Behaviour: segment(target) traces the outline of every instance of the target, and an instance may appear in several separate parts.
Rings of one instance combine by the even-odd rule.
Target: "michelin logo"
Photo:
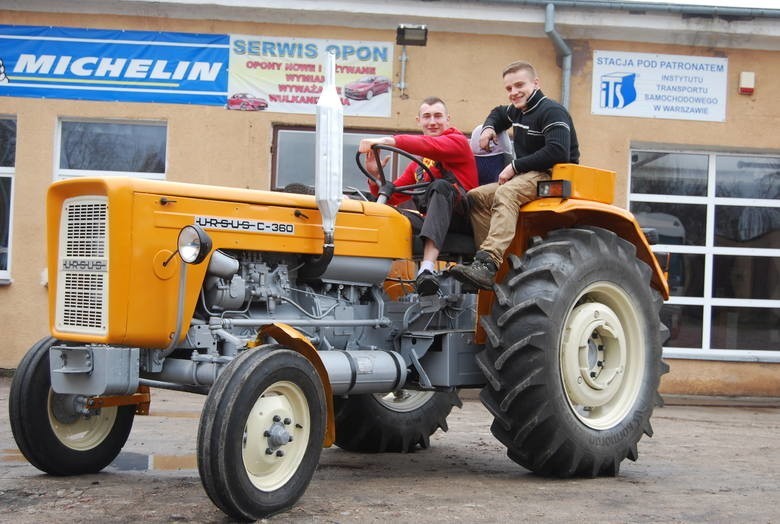
[[[63,75],[68,74],[79,77],[106,78],[128,80],[163,80],[212,81],[216,80],[223,64],[219,63],[181,61],[172,64],[165,60],[113,58],[92,56],[75,58],[68,56],[21,54],[14,69],[14,74]]]
[[[4,63],[2,59],[0,59],[0,84],[5,83],[9,83],[9,80],[6,74]]]
[[[636,100],[636,89],[635,87],[636,73],[613,73],[601,76],[600,85],[600,106],[603,108],[610,108],[617,109],[625,107],[629,105]]]

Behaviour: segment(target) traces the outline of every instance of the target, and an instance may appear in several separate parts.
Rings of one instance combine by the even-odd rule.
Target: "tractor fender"
[[[620,237],[634,244],[636,248],[636,256],[650,267],[653,273],[651,283],[661,294],[665,300],[669,298],[669,288],[665,273],[652,250],[647,238],[633,214],[627,210],[607,203],[579,199],[543,198],[526,203],[520,210],[520,222],[525,222],[524,227],[518,227],[518,232],[526,231],[526,237],[521,245],[516,241],[514,246],[525,246],[531,237],[545,234],[554,229],[588,226],[595,226],[610,230]]]
[[[284,323],[275,323],[266,325],[260,329],[257,339],[259,341],[267,337],[271,337],[279,343],[299,353],[310,361],[316,370],[322,382],[327,405],[327,419],[323,447],[329,447],[333,445],[336,437],[333,395],[328,373],[317,351],[306,336],[294,328]]]

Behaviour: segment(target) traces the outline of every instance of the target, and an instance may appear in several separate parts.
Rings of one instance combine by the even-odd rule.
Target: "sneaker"
[[[416,287],[418,294],[422,296],[435,295],[439,290],[439,281],[437,276],[429,270],[425,270],[418,275],[416,279]]]
[[[481,289],[491,290],[494,283],[497,267],[488,254],[482,251],[478,251],[473,262],[469,265],[457,264],[450,269],[450,273],[458,280],[464,283],[469,284]]]

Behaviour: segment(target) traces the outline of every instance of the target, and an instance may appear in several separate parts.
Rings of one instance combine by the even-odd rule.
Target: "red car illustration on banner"
[[[247,93],[235,93],[227,100],[227,109],[237,110],[252,111],[263,110],[268,107],[268,101],[263,98],[257,97]]]
[[[391,85],[390,81],[387,77],[381,76],[366,76],[356,81],[348,84],[344,87],[344,93],[347,98],[358,100],[364,99],[369,100],[376,95],[390,91]]]

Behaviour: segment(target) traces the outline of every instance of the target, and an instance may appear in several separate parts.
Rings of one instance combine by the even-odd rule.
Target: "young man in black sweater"
[[[495,107],[485,120],[480,138],[480,148],[489,150],[498,133],[513,128],[515,158],[499,175],[497,183],[483,185],[469,191],[470,213],[476,244],[479,248],[471,265],[456,265],[450,271],[458,279],[483,289],[492,289],[497,269],[501,264],[506,250],[514,239],[520,207],[527,202],[536,198],[537,181],[549,179],[552,168],[556,163],[579,163],[579,147],[571,117],[565,108],[542,93],[539,79],[533,66],[527,62],[519,61],[507,65],[502,74],[510,105]]]

